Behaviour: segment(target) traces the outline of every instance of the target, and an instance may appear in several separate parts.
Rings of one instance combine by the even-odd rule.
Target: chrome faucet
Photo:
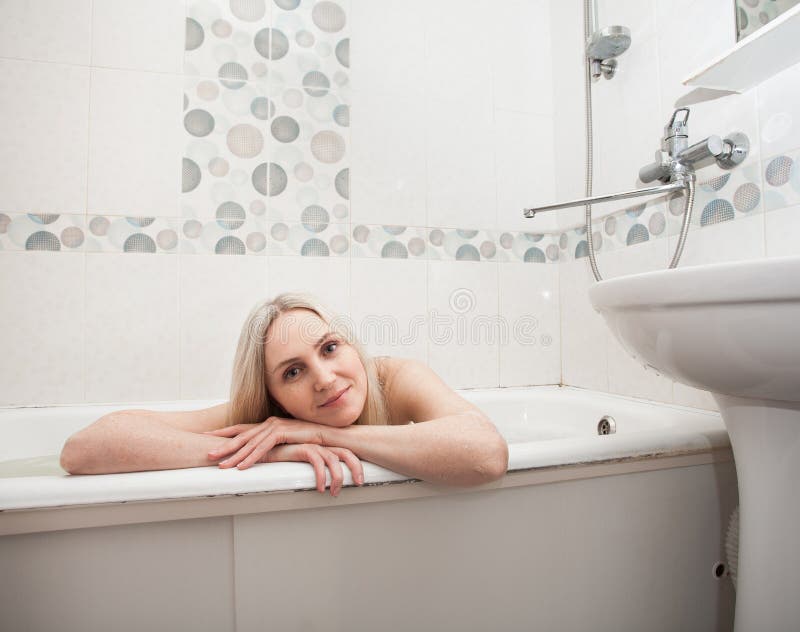
[[[639,178],[644,184],[657,180],[665,184],[630,191],[584,198],[562,203],[523,209],[524,218],[532,218],[540,212],[610,201],[668,193],[686,188],[690,182],[695,181],[695,169],[714,161],[723,169],[730,169],[742,163],[749,152],[749,140],[745,134],[738,132],[731,133],[723,140],[719,136],[713,135],[693,145],[688,146],[688,126],[689,108],[681,108],[676,110],[665,127],[660,149],[655,153],[655,162],[640,168]]]
[[[694,176],[695,169],[715,160],[721,168],[730,169],[741,163],[746,157],[749,150],[749,141],[745,134],[734,132],[723,140],[717,135],[712,135],[694,145],[688,146],[688,126],[689,108],[680,108],[674,112],[665,128],[660,150],[655,152],[655,162],[640,168],[639,178],[644,184],[657,180],[664,182],[678,182]],[[681,118],[681,113],[686,113]]]
[[[688,108],[676,109],[665,128],[660,150],[655,153],[655,162],[639,169],[639,178],[643,184],[657,180],[664,184],[641,189],[605,195],[589,197],[551,205],[523,209],[524,218],[533,218],[539,212],[585,205],[586,211],[585,228],[589,259],[596,281],[602,278],[597,268],[593,243],[591,205],[595,203],[652,195],[684,190],[685,198],[683,217],[679,238],[669,268],[677,268],[688,234],[695,197],[695,168],[714,160],[722,169],[730,169],[744,162],[749,150],[749,141],[745,133],[733,132],[723,140],[718,136],[713,135],[694,145],[688,146]]]

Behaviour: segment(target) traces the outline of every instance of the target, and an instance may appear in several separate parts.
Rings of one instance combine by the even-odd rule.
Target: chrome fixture
[[[613,417],[609,415],[604,415],[598,423],[597,428],[597,433],[602,436],[616,433],[616,423]]]
[[[556,210],[589,204],[606,202],[638,197],[668,193],[679,190],[683,190],[686,185],[682,182],[677,182],[664,185],[641,189],[634,190],[611,194],[594,196],[589,198],[582,198],[566,202],[531,208],[523,209],[523,215],[527,218],[534,218],[537,213],[547,211]]]
[[[737,132],[731,134],[723,140],[716,136],[711,136],[691,146],[687,145],[689,108],[680,108],[674,112],[665,128],[660,150],[656,152],[656,161],[640,169],[639,176],[642,182],[662,181],[664,185],[612,194],[584,198],[563,203],[524,209],[523,216],[530,219],[540,212],[578,206],[586,206],[586,229],[590,263],[597,282],[602,279],[597,268],[591,232],[591,204],[665,193],[680,190],[686,190],[684,215],[679,240],[669,268],[677,267],[688,234],[695,193],[695,169],[715,160],[720,167],[729,169],[741,164],[749,152],[749,140],[745,134]],[[590,180],[587,176],[587,188],[590,192]]]
[[[595,32],[586,41],[586,55],[589,61],[592,80],[597,80],[601,75],[610,80],[615,74],[617,64],[616,57],[625,52],[631,44],[631,32],[627,27],[614,25]]]
[[[661,149],[655,152],[655,162],[640,169],[639,178],[644,184],[656,180],[664,182],[672,181],[677,174],[688,172],[715,161],[721,169],[730,169],[742,163],[748,154],[749,148],[749,141],[746,135],[738,132],[733,133],[722,140],[719,136],[713,135],[691,146],[688,146],[688,126],[689,108],[681,108],[676,110],[665,128]],[[686,114],[682,117],[678,115],[682,113]]]

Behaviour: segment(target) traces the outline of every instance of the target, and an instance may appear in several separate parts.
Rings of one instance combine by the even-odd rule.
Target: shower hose
[[[593,169],[593,132],[591,63],[587,55],[585,61],[586,70],[585,75],[586,145],[586,197],[592,197]],[[688,232],[695,198],[695,184],[693,174],[686,181],[685,204],[681,229],[678,242],[672,259],[668,267],[676,268],[681,257]],[[585,204],[585,228],[589,261],[595,280],[599,282],[602,278],[597,265],[594,248],[592,229],[592,204]],[[588,41],[592,34],[592,15],[591,0],[584,0],[584,42]]]

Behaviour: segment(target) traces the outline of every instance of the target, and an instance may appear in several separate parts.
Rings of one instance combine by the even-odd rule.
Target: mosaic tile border
[[[359,224],[354,226],[330,222],[327,216],[305,214],[303,222],[268,221],[263,217],[246,216],[242,213],[220,214],[216,219],[133,217],[81,215],[0,214],[0,250],[33,250],[113,253],[182,254],[202,254],[339,257],[502,262],[556,263],[564,258],[558,235],[535,233],[428,227]]]
[[[64,252],[133,252],[157,254],[224,254],[286,256],[336,256],[494,262],[559,263],[587,257],[588,248],[583,225],[553,233],[537,233],[474,229],[337,223],[335,219],[347,219],[347,214],[334,212],[334,221],[323,207],[313,204],[304,210],[299,221],[268,221],[263,206],[248,213],[235,203],[218,207],[215,218],[164,218],[66,214],[0,213],[0,250],[44,250]],[[747,166],[698,183],[692,223],[694,229],[800,204],[800,148]],[[683,194],[679,193],[623,208],[594,222],[593,235],[596,252],[607,252],[678,234],[682,220]]]
[[[771,211],[800,203],[800,149],[774,156],[763,161],[764,207],[766,211]]]

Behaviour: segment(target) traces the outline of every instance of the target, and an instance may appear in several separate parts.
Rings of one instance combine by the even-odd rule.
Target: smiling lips
[[[346,391],[348,391],[350,387],[349,386],[340,391],[320,406],[328,406],[335,403],[339,401]]]

